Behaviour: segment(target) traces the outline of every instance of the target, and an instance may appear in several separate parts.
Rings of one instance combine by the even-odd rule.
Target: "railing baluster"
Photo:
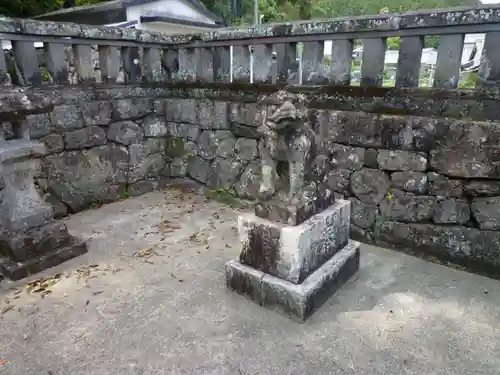
[[[361,72],[361,86],[382,86],[383,82],[384,65],[386,46],[386,38],[371,38],[369,39],[365,39],[363,43],[363,52]]]
[[[325,73],[323,64],[324,52],[324,41],[315,41],[313,42],[306,42],[303,44],[302,63],[302,81],[304,84],[319,83],[326,81],[324,77]]]
[[[37,54],[36,53],[35,46],[33,41],[12,41],[12,46],[15,60],[20,71],[21,77],[18,77],[18,80],[21,85],[40,85],[42,81]]]
[[[198,48],[195,53],[197,65],[196,72],[196,80],[203,82],[214,82],[214,52],[212,48]]]
[[[214,48],[214,67],[213,65],[214,73],[214,77],[215,81],[222,82],[230,82],[231,70],[231,59],[230,46],[224,46],[222,47],[218,47]]]
[[[481,59],[481,64],[478,73],[478,86],[485,89],[493,88],[494,86],[498,87],[500,80],[500,32],[496,31],[487,33],[485,38],[484,47]]]
[[[330,75],[330,80],[333,84],[342,85],[349,85],[351,80],[352,55],[353,53],[353,40],[332,40],[331,58]]]
[[[440,36],[438,50],[436,67],[434,75],[434,80],[433,87],[438,88],[445,88],[452,89],[457,87],[459,81],[460,75],[461,58],[464,44],[464,34],[451,34],[449,35],[444,35]]]
[[[396,78],[395,87],[418,87],[419,85],[420,67],[422,55],[422,50],[424,46],[424,38],[420,36],[411,36],[407,37],[401,37],[396,74]]]
[[[273,77],[273,81],[275,80],[279,83],[298,83],[297,58],[297,43],[279,43],[274,46],[274,50],[276,54],[276,69],[277,73],[276,77]]]
[[[119,80],[121,63],[120,62],[120,51],[118,47],[112,46],[99,46],[99,61],[102,77],[103,83],[117,83]]]
[[[197,67],[198,63],[196,58],[197,56],[195,48],[180,48],[179,51],[178,62],[179,60],[179,75],[181,79],[188,82],[192,82],[196,81],[196,77]]]
[[[233,47],[233,82],[239,82],[246,83],[250,82],[250,52],[248,44],[243,46],[237,46]]]
[[[162,61],[161,50],[156,48],[144,48],[144,71],[145,77],[148,82],[158,82],[164,80],[164,74],[162,65]]]
[[[67,45],[59,43],[44,43],[45,54],[46,60],[47,69],[54,83],[59,84],[69,84],[69,75],[68,64],[65,57],[66,56],[65,49]]]
[[[174,80],[174,81],[179,79],[179,50],[175,49],[163,49],[163,67],[169,80]]]
[[[73,47],[75,59],[77,74],[78,72],[79,82],[95,82],[95,75],[93,63],[92,58],[92,50],[91,45],[74,45]]]
[[[12,84],[10,76],[8,72],[4,51],[2,47],[2,42],[0,39],[0,85],[8,85]]]
[[[125,83],[134,83],[141,82],[142,78],[142,73],[141,69],[139,47],[123,47],[121,51],[122,58],[123,62],[123,67],[125,71]]]
[[[269,44],[263,45],[254,45],[254,61],[253,72],[254,76],[253,81],[255,83],[270,83],[272,79],[271,72],[272,74],[272,61],[273,45]]]

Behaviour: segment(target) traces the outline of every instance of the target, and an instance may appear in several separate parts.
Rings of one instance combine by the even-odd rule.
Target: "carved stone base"
[[[12,280],[18,280],[48,268],[53,267],[67,260],[87,252],[86,244],[82,241],[70,235],[65,224],[56,222],[53,222],[23,231],[15,232],[3,232],[0,239],[0,271],[6,277]]]
[[[302,321],[306,319],[337,291],[359,269],[360,243],[350,240],[346,246],[334,255],[318,269],[307,277],[302,283],[298,285],[234,261],[227,262],[225,269],[227,286],[231,289],[250,298],[262,306],[273,308],[283,312],[291,317]]]
[[[305,195],[301,197],[295,202],[291,203],[285,201],[279,197],[270,200],[257,202],[254,207],[254,212],[256,216],[276,222],[291,225],[299,225],[314,215],[319,213],[326,209],[333,204],[335,200],[334,196],[330,190],[318,188],[314,193],[309,196]]]
[[[285,225],[256,217],[250,214],[242,215],[238,218],[238,233],[243,246],[240,256],[241,263],[271,275],[276,276],[295,284],[300,283],[308,276],[347,244],[349,238],[350,216],[350,201],[337,200],[334,205],[296,226]]]

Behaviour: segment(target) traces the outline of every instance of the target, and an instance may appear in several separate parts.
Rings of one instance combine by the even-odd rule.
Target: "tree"
[[[0,14],[3,15],[12,17],[27,18],[64,8],[67,8],[75,6],[86,5],[102,2],[108,0],[0,0]]]

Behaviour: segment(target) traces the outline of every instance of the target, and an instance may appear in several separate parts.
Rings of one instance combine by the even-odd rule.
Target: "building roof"
[[[109,12],[124,11],[127,7],[144,5],[145,4],[155,2],[160,0],[111,0],[100,3],[63,9],[34,17],[41,20],[62,20],[66,16],[71,16],[82,15],[88,13],[100,13]],[[222,25],[224,22],[220,17],[211,12],[202,4],[197,0],[182,0],[197,10],[205,16],[215,21],[216,24]]]

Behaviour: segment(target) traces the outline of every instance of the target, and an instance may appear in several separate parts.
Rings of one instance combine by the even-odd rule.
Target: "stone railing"
[[[363,41],[360,85],[365,86],[382,86],[384,82],[384,63],[387,37],[400,37],[400,47],[395,80],[395,87],[415,87],[419,85],[421,59],[425,36],[440,36],[433,83],[434,88],[456,88],[459,81],[461,58],[465,34],[486,33],[480,73],[480,86],[496,83],[500,75],[500,53],[498,48],[500,17],[500,6],[481,6],[476,8],[439,10],[315,21],[262,25],[246,28],[229,28],[188,35],[168,35],[131,29],[96,27],[73,24],[11,19],[0,19],[0,40],[12,43],[12,50],[5,57],[0,50],[0,75],[5,83],[10,75],[13,82],[23,85],[37,85],[47,82],[60,84],[88,82],[127,83],[168,81],[233,82],[301,83],[306,84],[329,83],[343,85],[350,85],[354,45],[357,40]],[[331,62],[324,59],[325,41],[331,41],[332,57]],[[44,48],[37,51],[34,41]]]

